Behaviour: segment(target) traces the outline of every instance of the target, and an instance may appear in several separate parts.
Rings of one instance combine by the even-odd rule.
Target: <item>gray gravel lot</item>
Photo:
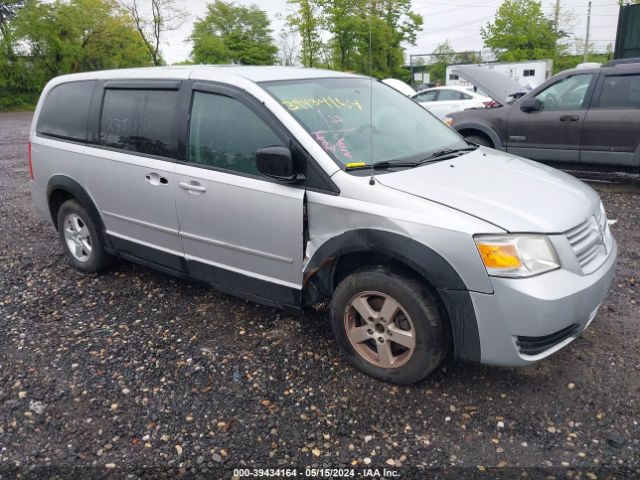
[[[419,478],[426,472],[456,479],[489,472],[493,475],[568,478],[640,478],[640,180],[636,174],[602,176],[591,183],[602,195],[620,248],[616,279],[600,313],[584,336],[551,358],[527,369],[504,369],[448,362],[423,383],[403,388],[375,381],[347,366],[334,345],[324,310],[298,317],[282,313],[123,261],[104,274],[86,276],[73,270],[63,256],[54,230],[31,209],[26,154],[30,114],[0,114],[0,478],[52,474],[86,477],[153,477],[201,474],[208,478],[229,477],[235,467],[315,467],[393,468],[404,478]]]

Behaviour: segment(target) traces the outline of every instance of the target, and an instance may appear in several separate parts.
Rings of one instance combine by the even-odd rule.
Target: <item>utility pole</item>
[[[586,36],[584,48],[584,53],[583,62],[587,63],[588,59],[589,41],[590,27],[591,5],[592,5],[590,0],[588,4],[587,23]]]

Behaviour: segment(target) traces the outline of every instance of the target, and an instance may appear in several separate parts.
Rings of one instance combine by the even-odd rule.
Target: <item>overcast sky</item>
[[[501,0],[486,0],[481,2],[476,0],[413,0],[413,10],[424,17],[423,31],[419,33],[416,46],[407,48],[407,53],[431,53],[437,44],[448,39],[456,51],[481,49],[483,45],[479,29],[494,17]],[[191,47],[187,40],[192,30],[193,22],[199,17],[204,17],[206,10],[206,0],[177,0],[191,13],[191,18],[179,29],[166,34],[163,50],[164,57],[169,64],[188,59]],[[608,43],[614,43],[618,16],[618,6],[615,0],[593,0],[592,9],[590,41],[597,51],[604,51]],[[273,31],[277,33],[284,23],[276,18],[277,14],[287,15],[289,7],[286,0],[235,0],[237,4],[255,4],[267,12],[272,22]],[[567,12],[573,15],[573,34],[584,39],[586,31],[587,9],[588,1],[576,0],[560,0]],[[544,13],[551,14],[555,0],[542,0]]]

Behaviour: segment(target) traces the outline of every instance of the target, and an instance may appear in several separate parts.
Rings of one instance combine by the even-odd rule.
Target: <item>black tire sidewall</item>
[[[427,288],[414,278],[402,275],[386,268],[358,271],[344,279],[335,290],[330,306],[332,329],[336,340],[347,358],[354,366],[370,376],[392,383],[407,384],[416,382],[426,377],[440,364],[446,353],[448,338],[444,318],[437,300]],[[405,364],[399,368],[386,369],[373,365],[362,358],[354,349],[347,337],[344,324],[344,313],[350,299],[364,291],[378,291],[389,295],[400,303],[412,320],[416,336],[416,346],[412,358]]]
[[[66,200],[60,207],[58,211],[57,223],[60,240],[66,257],[76,269],[86,273],[94,273],[102,270],[109,266],[110,262],[110,258],[104,249],[104,241],[102,236],[96,225],[97,223],[89,211],[75,200]],[[75,214],[79,216],[89,231],[91,241],[92,251],[90,259],[86,262],[82,262],[75,258],[67,246],[64,235],[64,218],[70,214]]]

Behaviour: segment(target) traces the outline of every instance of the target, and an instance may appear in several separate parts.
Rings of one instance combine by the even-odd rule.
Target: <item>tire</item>
[[[102,233],[97,227],[98,223],[92,214],[75,199],[71,199],[66,201],[60,206],[57,217],[58,230],[64,253],[73,266],[78,270],[87,273],[94,273],[102,271],[111,265],[113,258],[107,254],[104,248],[105,244]]]
[[[472,135],[464,137],[468,142],[487,147],[491,148],[495,148],[492,142],[485,137],[478,135]]]
[[[414,383],[427,377],[444,359],[449,347],[449,331],[446,319],[435,296],[421,281],[383,266],[359,270],[342,280],[335,290],[330,304],[331,324],[334,335],[348,360],[361,371],[380,380],[400,384]],[[361,312],[373,313],[373,321],[366,320]],[[394,312],[390,321],[384,318],[384,313]]]

